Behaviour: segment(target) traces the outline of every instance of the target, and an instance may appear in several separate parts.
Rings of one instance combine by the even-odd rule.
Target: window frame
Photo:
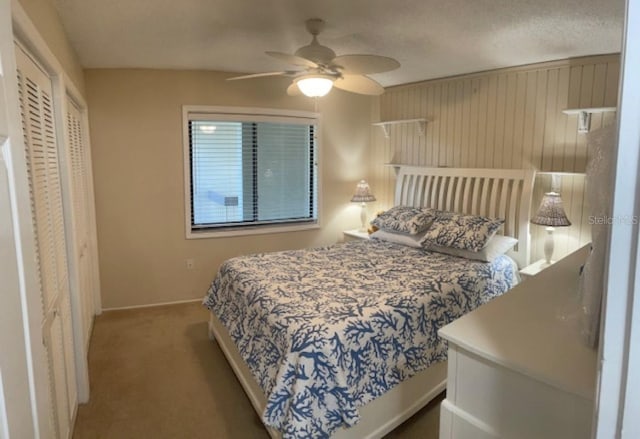
[[[186,239],[216,238],[290,232],[317,229],[321,228],[321,207],[322,203],[321,186],[321,117],[320,113],[295,110],[285,110],[255,107],[202,106],[198,105],[183,105],[182,110],[183,139],[184,193],[184,211]],[[314,151],[315,171],[317,184],[316,189],[316,221],[306,221],[298,223],[267,224],[255,225],[240,225],[236,227],[224,227],[219,230],[207,229],[193,229],[191,222],[191,165],[189,127],[189,120],[211,120],[232,121],[236,122],[249,121],[257,122],[300,123],[306,120],[309,125],[315,125],[314,132],[315,136]]]

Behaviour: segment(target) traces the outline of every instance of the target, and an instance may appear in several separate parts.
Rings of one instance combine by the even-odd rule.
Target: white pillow
[[[384,230],[378,230],[371,234],[370,238],[394,243],[410,247],[417,248],[421,248],[420,242],[424,236],[424,232],[416,235],[410,235],[406,233],[395,232],[391,232]]]
[[[477,252],[461,249],[448,247],[434,246],[427,247],[426,250],[433,251],[463,258],[487,262],[491,262],[499,256],[504,254],[510,250],[516,245],[518,241],[516,238],[499,235],[494,235],[488,242],[484,248]]]

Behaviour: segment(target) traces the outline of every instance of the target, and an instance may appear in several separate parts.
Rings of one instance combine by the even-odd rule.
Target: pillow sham
[[[391,232],[384,230],[378,230],[370,235],[370,239],[385,241],[403,245],[414,248],[421,248],[420,242],[424,236],[424,232],[420,233],[416,235],[410,235],[405,233]]]
[[[448,212],[439,212],[437,216],[429,228],[421,243],[423,247],[428,248],[434,246],[446,247],[472,251],[480,251],[503,224],[504,220],[471,215],[465,215]]]
[[[427,250],[464,258],[469,259],[487,262],[491,262],[496,258],[504,254],[513,248],[517,244],[518,240],[512,237],[499,235],[494,235],[488,242],[484,248],[477,252],[455,248],[437,246],[433,246],[425,249]]]
[[[436,217],[436,211],[431,209],[422,209],[406,206],[395,206],[381,214],[370,222],[371,224],[381,230],[404,233],[411,235],[415,235],[424,231],[430,226]]]

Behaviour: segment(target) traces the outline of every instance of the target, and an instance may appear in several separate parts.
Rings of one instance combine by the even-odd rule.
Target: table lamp
[[[350,202],[357,202],[361,203],[361,212],[360,216],[361,222],[361,229],[358,230],[364,233],[367,229],[366,223],[367,217],[366,203],[376,201],[375,196],[371,192],[370,188],[368,184],[365,180],[362,180],[357,184],[355,193],[352,198]]]
[[[551,265],[554,248],[554,240],[553,233],[556,227],[564,227],[572,225],[564,210],[562,200],[559,193],[555,192],[549,192],[544,194],[542,201],[535,215],[531,220],[531,223],[546,226],[547,235],[544,243],[545,265]]]

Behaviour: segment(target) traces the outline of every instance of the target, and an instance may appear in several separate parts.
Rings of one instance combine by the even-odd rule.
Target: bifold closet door
[[[69,438],[72,428],[71,424],[77,403],[77,393],[72,332],[70,292],[60,174],[59,151],[54,116],[53,89],[51,79],[20,46],[16,44],[16,56],[20,103],[29,176],[33,219],[37,245],[43,312],[43,339],[48,355],[53,413],[51,415],[59,438]]]
[[[88,349],[90,333],[95,310],[94,292],[95,288],[93,276],[95,262],[92,257],[91,244],[91,214],[88,179],[89,175],[87,167],[88,163],[85,134],[83,130],[82,115],[80,110],[75,104],[72,99],[68,98],[67,103],[66,123],[68,156],[71,165],[72,199],[73,208],[76,250],[78,257],[79,293],[81,301],[84,344],[85,350]]]

